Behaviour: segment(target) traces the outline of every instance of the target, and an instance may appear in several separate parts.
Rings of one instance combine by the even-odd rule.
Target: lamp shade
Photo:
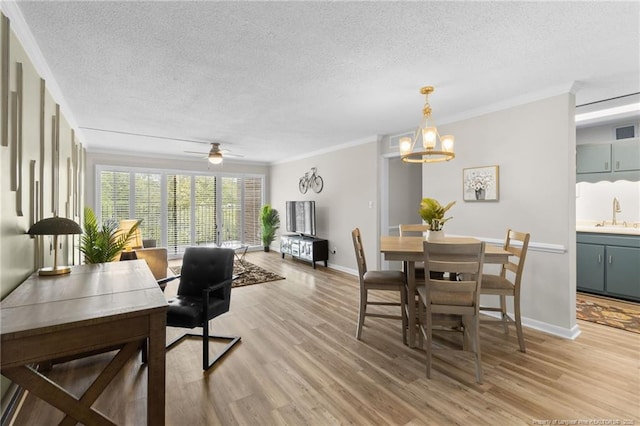
[[[38,270],[39,275],[48,276],[62,275],[70,273],[71,268],[67,266],[58,266],[58,235],[81,234],[83,229],[75,222],[73,220],[61,217],[54,217],[37,221],[28,231],[28,235],[53,235],[54,258],[53,267],[42,268]]]
[[[61,217],[53,217],[38,221],[28,230],[28,234],[33,235],[58,235],[79,234],[83,233],[81,227],[73,220]]]

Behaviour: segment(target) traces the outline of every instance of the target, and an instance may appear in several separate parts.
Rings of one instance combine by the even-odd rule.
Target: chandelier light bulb
[[[432,149],[435,147],[436,143],[437,133],[437,129],[434,127],[426,127],[422,129],[423,139],[423,147],[426,149]]]
[[[402,155],[410,153],[412,149],[412,139],[409,137],[401,137],[399,141],[399,147],[401,154]]]
[[[443,151],[448,152],[454,152],[454,136],[452,135],[445,135],[441,137],[441,142]]]

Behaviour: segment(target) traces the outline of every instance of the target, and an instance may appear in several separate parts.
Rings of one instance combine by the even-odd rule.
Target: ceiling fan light
[[[218,152],[213,152],[209,154],[208,158],[209,162],[216,165],[222,163],[223,159],[222,153]]]

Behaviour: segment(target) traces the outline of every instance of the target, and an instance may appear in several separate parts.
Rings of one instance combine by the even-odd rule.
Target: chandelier
[[[425,104],[423,108],[423,118],[420,125],[415,132],[413,138],[407,137],[400,138],[399,143],[400,152],[402,161],[409,163],[426,163],[448,161],[455,158],[454,147],[454,135],[446,135],[440,136],[436,127],[431,117],[432,110],[428,101],[428,96],[435,90],[431,85],[421,88],[420,93],[425,95]],[[422,148],[415,151],[417,142],[421,137],[422,141]]]

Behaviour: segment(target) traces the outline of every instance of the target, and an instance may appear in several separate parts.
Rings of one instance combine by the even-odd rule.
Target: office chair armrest
[[[164,278],[159,280],[157,280],[157,283],[163,292],[164,292],[165,289],[167,284],[168,283],[176,279],[178,279],[182,276],[180,275],[176,275],[178,276],[173,276]]]
[[[205,301],[208,301],[211,294],[221,299],[226,299],[231,288],[232,282],[232,278],[227,280],[214,284],[202,290],[202,296]]]
[[[181,277],[181,275],[176,275],[178,276],[173,276],[164,278],[156,281],[160,285],[165,285],[170,282]]]

